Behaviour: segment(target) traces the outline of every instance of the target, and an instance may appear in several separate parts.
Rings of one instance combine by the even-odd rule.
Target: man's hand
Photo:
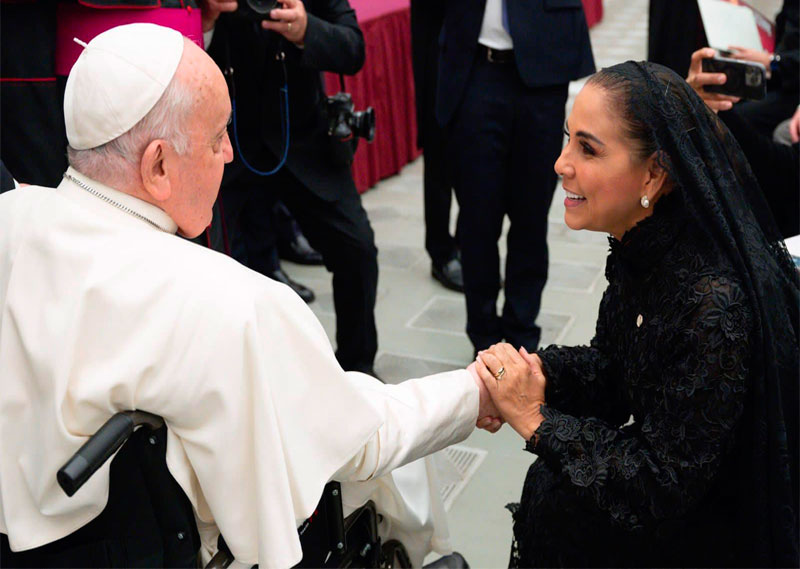
[[[232,12],[238,9],[238,4],[237,0],[202,0],[200,4],[202,17],[202,28],[203,32],[207,32],[214,28],[217,19],[222,12]]]
[[[466,368],[470,373],[479,389],[479,405],[478,418],[476,422],[477,427],[493,433],[497,432],[501,427],[503,422],[499,417],[499,413],[492,400],[487,389],[481,380],[475,368],[476,364],[474,362]]]
[[[545,390],[546,380],[539,366],[531,366],[528,361],[509,344],[501,343],[493,346],[488,350],[480,353],[475,368],[489,393],[502,418],[506,421],[526,440],[531,438],[543,420],[540,410],[541,405],[545,403]]]
[[[308,22],[308,16],[302,0],[282,0],[282,8],[273,9],[269,14],[273,21],[266,20],[262,22],[262,28],[274,31],[284,36],[289,41],[298,45],[302,45],[304,41]]]
[[[716,113],[721,110],[728,110],[732,108],[733,104],[739,101],[739,98],[721,94],[709,92],[702,88],[705,85],[715,85],[724,84],[728,77],[723,73],[707,73],[702,71],[702,60],[713,57],[716,53],[714,49],[710,48],[702,48],[692,53],[690,67],[688,76],[686,80],[689,85],[693,88],[711,110]]]
[[[799,105],[790,121],[789,126],[789,130],[792,142],[797,144],[800,140],[800,107]]]

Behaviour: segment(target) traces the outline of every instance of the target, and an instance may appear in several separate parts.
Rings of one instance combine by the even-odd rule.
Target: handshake
[[[480,398],[477,427],[493,433],[498,431],[505,421],[524,439],[529,441],[543,420],[540,408],[545,402],[545,391],[546,381],[540,358],[535,354],[529,354],[524,347],[517,351],[511,344],[499,343],[486,350],[479,352],[475,362],[469,365],[468,369],[479,388]]]

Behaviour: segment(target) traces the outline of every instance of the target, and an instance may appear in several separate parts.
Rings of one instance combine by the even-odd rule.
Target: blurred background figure
[[[557,178],[552,166],[561,148],[568,82],[594,72],[594,63],[582,1],[528,2],[520,0],[446,0],[443,29],[441,36],[436,117],[446,130],[452,180],[459,203],[458,234],[462,262],[467,314],[467,333],[476,351],[502,340],[531,351],[537,349],[542,331],[536,323],[548,271],[547,216]],[[498,242],[506,214],[511,223],[507,238],[503,315],[496,313],[501,280]]]
[[[463,277],[457,240],[450,234],[450,211],[452,199],[452,185],[447,168],[445,131],[435,118],[439,49],[438,41],[444,17],[444,3],[421,0],[410,0],[412,59],[415,88],[418,147],[424,150],[423,182],[425,222],[425,248],[431,261],[431,275],[444,286],[452,290],[463,292]]]
[[[287,0],[270,13],[271,21],[246,11],[235,0],[206,0],[202,3],[204,32],[207,38],[208,52],[226,74],[235,111],[229,132],[235,148],[235,160],[226,167],[220,197],[227,226],[240,229],[249,267],[265,274],[274,273],[278,254],[274,243],[275,229],[265,230],[265,226],[272,223],[274,201],[279,197],[295,217],[312,247],[321,254],[327,269],[333,274],[333,297],[336,316],[336,355],[343,368],[375,375],[374,360],[378,345],[374,311],[377,293],[378,267],[374,235],[350,171],[352,156],[339,153],[345,145],[328,134],[328,117],[321,71],[353,75],[363,66],[365,56],[364,39],[348,0]]]

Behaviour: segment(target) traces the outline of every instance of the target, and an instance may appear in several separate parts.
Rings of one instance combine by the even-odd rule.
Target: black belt
[[[504,64],[512,62],[514,58],[513,49],[504,50],[500,50],[488,47],[480,43],[478,53],[480,58],[492,63],[500,64]]]

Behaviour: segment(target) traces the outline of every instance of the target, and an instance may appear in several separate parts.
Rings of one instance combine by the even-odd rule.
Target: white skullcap
[[[174,75],[182,55],[184,45],[183,36],[175,30],[149,23],[134,23],[113,28],[100,34],[90,41],[76,61],[67,79],[64,102],[66,132],[70,146],[78,150],[94,148],[115,139],[132,128],[151,110],[160,98]]]

